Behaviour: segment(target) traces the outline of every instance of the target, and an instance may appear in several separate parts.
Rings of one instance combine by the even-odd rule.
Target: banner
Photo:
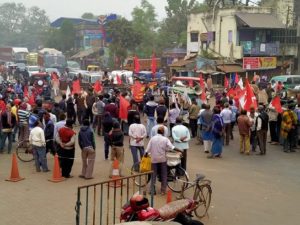
[[[275,69],[277,66],[277,58],[275,57],[244,57],[243,60],[243,69],[248,70],[258,70],[271,69]]]
[[[145,92],[145,85],[141,84],[139,81],[135,81],[134,85],[130,88],[132,88],[133,99],[137,102],[142,102],[143,100],[143,99]]]

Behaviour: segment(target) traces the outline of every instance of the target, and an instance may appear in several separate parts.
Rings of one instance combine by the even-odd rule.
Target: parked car
[[[275,76],[271,78],[270,83],[274,89],[278,81],[281,81],[283,84],[285,88],[290,89],[294,89],[295,87],[300,85],[300,75],[282,75],[278,76]]]
[[[26,68],[29,74],[29,78],[30,77],[34,74],[36,74],[40,72],[41,70],[42,69],[38,66],[27,66]]]

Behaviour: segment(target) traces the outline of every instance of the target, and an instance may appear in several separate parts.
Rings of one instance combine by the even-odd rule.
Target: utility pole
[[[300,73],[300,15],[297,15],[297,63],[298,61],[297,65],[297,69],[299,75]]]
[[[287,39],[288,27],[289,22],[290,10],[290,6],[288,6],[287,11],[286,21],[285,28],[284,43],[283,49],[282,64],[282,70],[283,74],[285,72],[284,69],[284,65],[286,54]]]

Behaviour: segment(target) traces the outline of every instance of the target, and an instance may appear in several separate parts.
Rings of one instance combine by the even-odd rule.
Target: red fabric
[[[116,75],[117,84],[120,85],[122,84],[122,81],[119,75]]]
[[[281,103],[280,98],[281,97],[278,96],[274,97],[270,104],[273,106],[278,113],[282,113],[283,111]]]
[[[235,75],[235,84],[238,84],[239,80],[239,76],[237,72]]]
[[[139,60],[137,56],[135,56],[134,59],[134,73],[139,73],[140,71],[140,67]]]
[[[62,143],[68,143],[75,134],[75,132],[71,129],[67,127],[64,127],[60,128],[58,132],[59,134],[60,140],[61,138]]]
[[[3,112],[7,111],[6,110],[6,105],[4,101],[2,100],[0,100],[0,110]]]
[[[33,105],[35,104],[35,96],[33,92],[29,98],[28,103],[28,104]]]
[[[28,85],[24,86],[24,97],[30,98],[29,97],[28,90],[28,86],[26,86]]]
[[[226,95],[229,97],[231,96],[235,96],[236,94],[236,92],[234,88],[230,88],[227,93]]]
[[[152,77],[155,78],[156,71],[157,69],[156,58],[154,53],[153,52],[152,58],[151,69],[152,73]]]
[[[246,79],[246,91],[245,102],[244,109],[248,111],[249,111],[252,106],[256,109],[257,109],[257,104],[255,96],[251,87],[248,81],[248,79]]]
[[[128,113],[128,109],[130,104],[123,96],[120,96],[120,102],[119,117],[120,119],[127,120]]]
[[[199,79],[201,80],[199,81],[201,89],[204,89],[205,88],[205,84],[203,78],[201,73]]]
[[[225,75],[224,82],[224,87],[227,88],[229,87],[229,82],[227,77]]]
[[[72,95],[76,94],[74,93],[80,94],[81,93],[80,80],[78,79],[75,81],[73,81],[72,91]]]
[[[100,81],[98,80],[97,80],[94,85],[93,87],[95,92],[97,93],[102,91],[102,86]]]
[[[143,101],[143,97],[145,92],[145,85],[141,84],[139,81],[135,81],[134,86],[133,84],[132,89],[133,99],[137,102],[141,102]]]

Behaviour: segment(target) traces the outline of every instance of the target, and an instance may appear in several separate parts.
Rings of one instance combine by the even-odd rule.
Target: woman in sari
[[[213,111],[214,113],[212,121],[212,130],[211,128],[212,136],[212,144],[211,155],[207,157],[210,158],[212,158],[221,157],[223,144],[223,125],[224,127],[223,121],[220,115],[220,111],[221,111],[219,107],[215,107]]]

